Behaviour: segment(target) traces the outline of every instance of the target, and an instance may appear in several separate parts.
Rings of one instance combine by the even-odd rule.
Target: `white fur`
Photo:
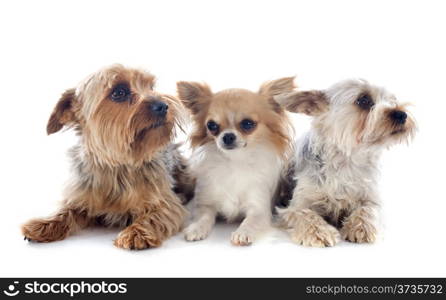
[[[190,240],[200,240],[206,238],[214,224],[216,216],[220,215],[229,221],[233,221],[242,217],[244,219],[239,228],[232,235],[231,239],[234,244],[241,245],[249,244],[264,230],[270,225],[272,201],[278,183],[283,162],[271,146],[255,144],[231,150],[223,150],[214,143],[210,143],[196,149],[191,156],[192,171],[197,179],[195,200],[194,218],[192,224],[185,229],[185,239]]]

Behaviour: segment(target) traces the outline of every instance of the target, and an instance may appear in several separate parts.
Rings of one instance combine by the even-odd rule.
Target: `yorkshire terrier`
[[[171,143],[176,129],[180,124],[183,106],[179,100],[174,97],[154,91],[155,78],[151,74],[141,70],[126,68],[120,65],[112,65],[93,74],[75,88],[67,90],[56,105],[47,125],[47,134],[53,134],[65,127],[74,129],[80,138],[79,143],[70,150],[73,174],[71,184],[67,187],[62,207],[59,211],[49,218],[32,220],[21,227],[26,240],[41,242],[49,242],[61,240],[77,231],[90,225],[116,226],[125,227],[119,234],[114,242],[117,247],[128,249],[141,249],[160,246],[164,240],[180,230],[187,212],[175,191],[189,197],[193,189],[193,179],[189,176],[187,164],[178,151],[177,146]]]
[[[296,91],[274,97],[282,106],[292,112],[304,113],[313,117],[311,130],[298,141],[294,173],[297,182],[289,207],[278,209],[280,222],[290,230],[292,240],[305,246],[323,247],[335,245],[341,238],[354,243],[373,243],[376,238],[376,213],[379,203],[377,187],[378,160],[382,151],[392,145],[410,141],[416,131],[416,122],[407,110],[407,104],[402,104],[390,93],[383,88],[372,85],[363,80],[346,80],[322,91]]]
[[[290,123],[285,111],[272,97],[284,92],[290,92],[294,89],[293,77],[280,79],[263,84],[257,93],[242,89],[227,89],[214,94],[207,85],[194,82],[179,82],[177,86],[179,97],[191,112],[195,128],[191,136],[191,145],[193,149],[191,160],[191,171],[196,179],[193,221],[184,231],[186,241],[195,241],[205,239],[209,234],[218,215],[229,221],[244,218],[238,229],[232,233],[231,242],[235,245],[249,245],[270,225],[272,212],[272,200],[277,188],[283,166],[290,152]]]

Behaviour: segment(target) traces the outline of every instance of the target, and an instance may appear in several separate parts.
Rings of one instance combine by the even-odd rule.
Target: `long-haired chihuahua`
[[[193,172],[197,178],[192,222],[184,231],[186,240],[195,241],[205,239],[209,234],[218,215],[229,221],[244,219],[238,229],[232,234],[231,241],[234,245],[250,245],[271,223],[272,203],[284,165],[290,152],[291,126],[285,111],[272,97],[292,91],[294,87],[294,76],[264,83],[257,93],[242,89],[227,89],[214,94],[206,84],[191,82],[177,82],[178,96],[192,113],[194,127],[191,137],[191,143],[193,151],[191,159]]]

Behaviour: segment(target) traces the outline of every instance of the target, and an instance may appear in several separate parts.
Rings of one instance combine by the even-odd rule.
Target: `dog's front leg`
[[[322,247],[333,246],[338,243],[340,239],[340,235],[337,229],[328,223],[316,212],[310,209],[299,209],[301,210],[290,211],[282,213],[282,218],[295,225],[290,228],[291,239],[295,242],[304,246],[311,247]]]
[[[184,232],[184,236],[187,241],[197,241],[205,239],[209,234],[214,226],[217,213],[216,209],[210,205],[201,204],[197,204],[197,206],[194,213],[195,215],[191,224],[185,228]]]
[[[300,187],[296,188],[289,207],[277,209],[281,225],[288,229],[292,240],[298,244],[311,247],[322,247],[333,246],[339,242],[340,238],[340,233],[335,227],[327,223],[319,213],[312,209],[313,204],[324,198],[324,195],[319,193],[312,188],[314,187],[306,188],[303,183]]]
[[[319,191],[316,184],[304,177],[300,179],[300,183],[294,191],[289,207],[277,209],[280,222],[282,226],[288,229],[292,240],[298,244],[311,247],[322,247],[333,246],[339,242],[340,238],[340,233],[335,227],[327,223],[319,213],[313,209],[314,203],[319,203],[326,197],[324,193]]]
[[[232,233],[231,238],[231,244],[239,246],[246,246],[252,244],[257,237],[270,227],[271,223],[271,214],[268,208],[266,211],[255,211],[257,210],[248,211],[245,218],[242,222],[237,230]]]
[[[344,221],[342,227],[340,231],[343,239],[351,242],[360,243],[372,243],[376,240],[376,236],[377,232],[375,224],[375,210],[376,206],[371,203],[367,203],[355,209]]]
[[[271,226],[271,221],[272,217],[271,206],[272,197],[267,189],[259,188],[255,190],[252,190],[248,193],[244,204],[242,204],[242,209],[245,213],[245,217],[239,227],[231,236],[231,244],[239,246],[244,246],[252,244],[255,240]]]
[[[143,212],[135,215],[133,223],[120,232],[114,243],[116,247],[132,250],[139,250],[161,246],[162,242],[180,230],[185,218],[186,212],[179,199],[174,195],[168,195],[169,200],[155,201],[150,201],[144,209],[142,209]]]
[[[337,229],[328,223],[316,212],[310,209],[297,209],[294,207],[289,207],[287,208],[278,210],[281,221],[289,230],[292,240],[298,244],[310,247],[321,247],[334,246],[340,239],[340,235]]]
[[[51,242],[65,239],[69,235],[80,229],[85,227],[88,225],[89,219],[86,213],[76,209],[64,208],[52,216],[47,218],[35,219],[31,220],[22,226],[22,232],[26,240],[38,242]]]

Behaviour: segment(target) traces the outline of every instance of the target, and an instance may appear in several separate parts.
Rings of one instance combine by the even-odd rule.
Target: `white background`
[[[444,142],[446,63],[445,27],[446,23],[444,1],[215,1],[125,1],[2,1],[0,5],[0,104],[1,152],[0,247],[0,276],[446,276],[445,205],[444,187],[445,153]],[[240,87],[256,90],[262,81],[293,75],[301,89],[323,88],[343,78],[362,77],[374,83],[385,86],[403,101],[411,101],[419,126],[419,134],[410,146],[395,146],[382,157],[381,193],[383,200],[383,228],[378,242],[373,245],[357,245],[344,242],[333,248],[311,249],[294,245],[283,232],[274,231],[251,247],[239,248],[230,245],[229,238],[234,226],[219,225],[207,241],[187,244],[179,234],[157,249],[130,253],[116,248],[111,244],[118,231],[107,229],[87,230],[64,241],[50,244],[31,244],[23,241],[19,228],[28,218],[47,215],[55,211],[69,172],[65,151],[76,142],[72,132],[63,132],[47,137],[45,131],[47,119],[60,94],[100,67],[115,62],[148,69],[157,75],[159,91],[174,93],[176,80],[207,81],[215,91],[225,88]],[[294,116],[298,133],[306,130],[308,120],[301,116]]]

